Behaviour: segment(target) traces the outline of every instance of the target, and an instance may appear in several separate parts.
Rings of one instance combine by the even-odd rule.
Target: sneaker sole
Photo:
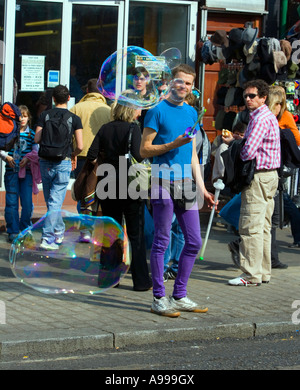
[[[160,312],[156,311],[151,308],[151,312],[158,315],[169,317],[173,318],[178,317],[180,316],[180,312],[174,312],[170,313],[164,312]]]
[[[60,248],[52,248],[45,246],[40,245],[40,249],[52,251],[50,250],[57,250]]]
[[[287,246],[290,248],[300,248],[300,244],[292,244]]]
[[[193,308],[195,309],[191,308],[191,309],[185,308],[181,308],[178,310],[186,312],[202,313],[206,313],[208,310],[208,309],[207,307],[203,309],[197,308]]]
[[[185,311],[197,313],[206,313],[208,310],[207,306],[206,308],[202,309],[198,308],[190,310],[186,309],[188,310],[180,309],[183,311]]]
[[[232,284],[228,283],[228,285],[235,287],[237,286],[240,287],[240,286],[247,287],[256,287],[261,285],[261,283],[255,283],[239,284]]]

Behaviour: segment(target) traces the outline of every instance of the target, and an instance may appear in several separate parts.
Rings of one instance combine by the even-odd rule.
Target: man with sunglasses
[[[243,273],[240,277],[229,280],[229,284],[235,286],[258,286],[262,283],[269,283],[271,276],[271,219],[274,208],[274,198],[278,185],[278,175],[277,170],[280,166],[281,157],[280,148],[280,137],[278,121],[265,103],[269,92],[269,85],[264,80],[254,80],[246,83],[244,93],[245,106],[250,110],[250,118],[245,135],[246,141],[241,151],[240,157],[244,161],[256,159],[256,171],[251,184],[243,189],[241,196],[241,211],[239,223],[239,231],[241,239],[240,250],[240,267]]]

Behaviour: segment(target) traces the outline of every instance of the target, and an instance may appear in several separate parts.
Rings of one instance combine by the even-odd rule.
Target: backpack
[[[64,159],[67,157],[69,149],[72,144],[72,113],[68,111],[61,116],[50,116],[48,112],[45,118],[45,124],[42,130],[39,152],[38,153],[39,156],[48,160],[59,161]]]
[[[1,106],[0,111],[0,150],[10,151],[14,144],[18,140],[20,132],[20,121],[21,113],[18,107],[12,103],[6,102]]]

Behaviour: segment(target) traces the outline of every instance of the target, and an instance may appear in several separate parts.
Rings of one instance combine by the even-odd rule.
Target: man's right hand
[[[173,141],[174,145],[174,149],[175,148],[185,145],[189,143],[193,140],[193,138],[187,137],[184,132],[184,134],[180,135]]]

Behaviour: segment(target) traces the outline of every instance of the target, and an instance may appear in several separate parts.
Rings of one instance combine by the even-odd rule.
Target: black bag
[[[196,193],[197,187],[195,181],[192,179],[185,179],[173,181],[164,180],[159,178],[159,184],[163,187],[169,192],[171,197],[176,205],[180,208],[190,209],[195,203],[197,197]]]
[[[237,194],[241,192],[245,187],[250,185],[251,181],[253,180],[256,167],[256,159],[252,160],[242,161],[240,157],[240,152],[246,140],[246,139],[232,141],[228,149],[224,151],[221,155],[223,159],[225,167],[225,171],[223,181],[226,186],[229,187],[232,193]]]
[[[72,113],[66,111],[63,116],[55,116],[51,117],[48,112],[45,118],[45,125],[42,130],[40,146],[38,154],[39,156],[48,160],[58,161],[62,160],[66,158],[70,149],[72,146]]]
[[[292,176],[296,168],[300,168],[300,151],[298,148],[294,135],[290,129],[280,129],[281,151],[281,165],[278,171],[280,178],[286,178]]]

